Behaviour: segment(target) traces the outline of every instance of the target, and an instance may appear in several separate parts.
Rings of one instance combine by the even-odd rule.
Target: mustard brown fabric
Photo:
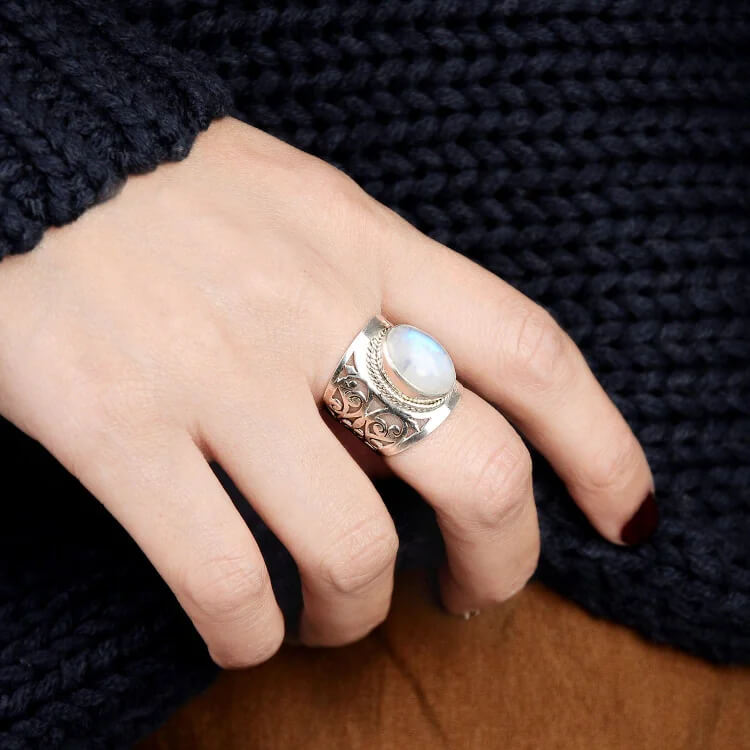
[[[210,689],[184,707],[137,750],[287,750],[292,747],[307,750],[502,750],[592,750],[725,750],[750,748],[750,668],[715,666],[668,647],[654,646],[622,627],[592,616],[536,583],[507,604],[464,623],[439,611],[423,576],[412,576],[399,582],[390,619],[362,643],[339,650],[313,650],[287,646],[271,661],[251,671],[224,673]]]

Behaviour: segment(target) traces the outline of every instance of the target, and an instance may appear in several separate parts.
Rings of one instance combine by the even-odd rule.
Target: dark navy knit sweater
[[[63,0],[0,1],[0,255],[30,251],[46,227],[65,223],[112,194],[124,177],[186,155],[197,132],[222,113],[233,114],[343,168],[369,191],[433,237],[472,257],[550,309],[578,344],[641,440],[655,474],[663,520],[653,541],[638,548],[615,548],[591,529],[540,458],[534,464],[544,548],[538,577],[596,613],[635,627],[646,636],[719,661],[750,662],[750,4],[742,0]],[[3,486],[0,507],[0,749],[128,746],[215,674],[204,648],[165,586],[122,530],[43,450],[8,424],[1,424]],[[382,488],[401,534],[401,564],[433,564],[443,554],[432,515],[406,488],[395,482]],[[280,602],[292,621],[300,605],[297,575],[289,556],[238,497],[266,555]]]

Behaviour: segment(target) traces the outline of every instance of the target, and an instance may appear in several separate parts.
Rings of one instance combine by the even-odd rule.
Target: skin
[[[546,312],[494,275],[422,234],[366,194],[338,170],[263,133],[226,118],[200,136],[187,160],[129,180],[119,194],[64,228],[49,230],[35,252],[6,259],[0,270],[0,412],[40,442],[100,500],[136,540],[174,592],[220,666],[253,665],[272,656],[284,638],[284,626],[258,546],[207,463],[216,459],[294,556],[303,578],[304,604],[299,637],[310,645],[340,645],[360,638],[383,620],[389,608],[398,540],[391,519],[367,475],[386,468],[413,485],[436,510],[448,551],[441,577],[444,606],[458,614],[505,600],[523,587],[537,566],[539,537],[531,480],[531,460],[516,428],[546,455],[587,517],[603,536],[615,543],[653,485],[651,474],[639,443],[587,367],[580,352]],[[388,460],[369,454],[321,413],[321,395],[341,353],[367,320],[380,311],[393,322],[408,322],[432,333],[451,353],[465,390],[458,407],[431,437]]]

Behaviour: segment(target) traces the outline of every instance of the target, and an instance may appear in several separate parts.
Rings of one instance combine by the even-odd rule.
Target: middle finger
[[[281,398],[259,404],[251,389],[240,384],[234,392],[241,394],[235,403],[225,397],[220,405],[215,402],[201,426],[209,450],[293,556],[301,572],[304,602],[299,636],[308,645],[341,645],[362,637],[385,618],[390,604],[398,540],[392,520],[370,480],[324,423],[305,381],[295,386],[287,382]],[[260,390],[271,394],[277,383]]]

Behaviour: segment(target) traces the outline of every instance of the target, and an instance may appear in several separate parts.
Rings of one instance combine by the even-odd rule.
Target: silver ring
[[[428,334],[412,326],[392,324],[381,316],[375,316],[369,321],[344,353],[325,390],[323,400],[330,413],[374,450],[385,455],[393,455],[406,449],[432,432],[447,418],[460,399],[461,387],[456,378],[453,363],[444,348]]]

